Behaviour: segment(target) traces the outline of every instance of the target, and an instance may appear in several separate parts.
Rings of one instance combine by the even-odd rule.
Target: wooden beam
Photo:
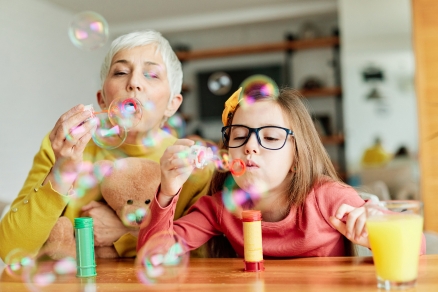
[[[419,156],[421,179],[421,196],[424,203],[424,221],[425,230],[438,232],[438,137],[434,137],[434,134],[438,133],[438,52],[438,1],[434,0],[412,0],[413,16],[413,38],[415,55],[416,71],[415,77],[419,124]]]
[[[260,44],[240,46],[201,50],[185,51],[176,52],[178,58],[182,61],[197,60],[202,59],[222,57],[227,57],[241,55],[264,53],[276,52],[290,50],[296,50],[316,48],[327,47],[339,45],[339,37],[323,37],[325,38],[320,38],[308,40],[303,40],[285,41],[273,43]]]

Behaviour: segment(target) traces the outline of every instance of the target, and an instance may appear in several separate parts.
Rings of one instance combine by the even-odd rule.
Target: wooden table
[[[107,260],[97,259],[97,277],[81,279],[71,275],[63,284],[56,282],[43,291],[55,291],[59,292],[78,291],[196,291],[204,292],[215,291],[237,292],[248,291],[254,292],[309,291],[377,291],[374,266],[371,257],[329,257],[325,258],[306,258],[282,260],[265,260],[266,271],[262,272],[244,272],[242,259],[191,259],[182,282],[171,285],[162,284],[147,286],[141,283],[137,278],[132,259]],[[420,258],[419,276],[416,291],[438,291],[438,255],[425,255]],[[0,280],[0,291],[30,291],[20,279],[15,279],[3,270]]]

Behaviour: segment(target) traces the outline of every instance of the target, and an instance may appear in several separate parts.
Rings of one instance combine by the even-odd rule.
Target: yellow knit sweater
[[[90,197],[100,200],[102,196],[99,192],[98,196],[83,196],[83,200],[77,201],[73,204],[69,204],[69,197],[58,193],[52,187],[50,183],[42,184],[55,162],[55,158],[48,135],[43,139],[40,149],[34,158],[33,165],[23,186],[17,197],[13,202],[10,210],[0,223],[0,256],[3,260],[14,248],[20,248],[31,253],[35,253],[43,246],[58,218],[62,215],[67,217],[73,222],[76,217],[80,216],[80,208],[91,201]],[[124,145],[112,150],[103,149],[95,145],[93,141],[90,141],[84,151],[83,160],[94,162],[102,160],[113,160],[125,157],[135,157],[146,158],[158,162],[167,147],[174,144],[176,138],[162,131],[159,136],[161,137],[159,145],[149,145],[145,147],[141,145]],[[208,193],[209,184],[213,171],[213,167],[208,167],[200,171],[196,171],[183,186],[175,213],[175,219],[181,217],[196,200]],[[113,244],[120,256],[125,257],[135,256],[136,250],[137,238],[127,233]]]

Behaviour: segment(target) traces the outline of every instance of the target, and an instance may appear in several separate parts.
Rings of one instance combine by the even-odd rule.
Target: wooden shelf
[[[342,135],[334,135],[330,136],[320,136],[321,142],[326,145],[342,145],[344,142],[344,136]]]
[[[332,87],[330,88],[323,88],[311,90],[300,90],[300,92],[304,97],[308,98],[325,97],[329,97],[341,95],[342,91],[343,90],[339,87]]]
[[[332,37],[326,37],[308,40],[301,40],[285,41],[273,43],[262,44],[231,47],[226,47],[222,48],[201,50],[185,51],[175,52],[180,61],[198,60],[201,59],[223,57],[252,54],[274,52],[290,50],[299,50],[334,46],[339,45],[339,37],[334,36]]]

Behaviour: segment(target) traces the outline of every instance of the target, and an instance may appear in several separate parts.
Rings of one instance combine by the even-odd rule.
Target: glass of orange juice
[[[423,227],[422,202],[418,201],[404,201],[390,200],[368,205],[365,205],[367,217],[366,222],[366,227],[376,270],[378,288],[389,290],[396,289],[406,289],[415,286],[418,273],[418,266]]]

